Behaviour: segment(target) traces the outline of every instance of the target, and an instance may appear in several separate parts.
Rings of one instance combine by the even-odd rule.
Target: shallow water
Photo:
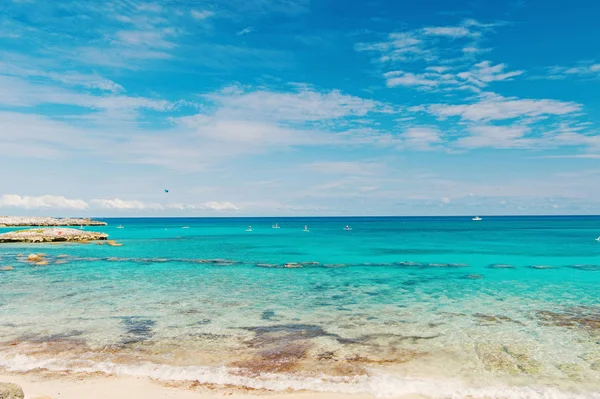
[[[593,239],[600,234],[600,217],[558,217],[490,218],[477,222],[462,218],[156,219],[109,219],[104,231],[124,246],[95,245],[1,245],[0,266],[14,266],[14,270],[0,272],[0,367],[20,371],[38,368],[150,376],[161,379],[188,380],[271,389],[307,389],[343,392],[367,392],[383,397],[412,392],[437,397],[593,398],[600,389],[600,244]],[[45,252],[48,266],[33,266],[21,255]],[[353,231],[342,230],[349,223]]]

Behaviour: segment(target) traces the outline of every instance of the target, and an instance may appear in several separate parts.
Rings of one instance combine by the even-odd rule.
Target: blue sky
[[[4,0],[0,6],[0,147],[1,155],[0,214],[241,216],[246,215],[448,215],[499,214],[600,214],[600,32],[597,27],[600,3],[592,1],[543,1],[539,0],[453,1],[213,0],[67,0],[56,2],[37,0]]]

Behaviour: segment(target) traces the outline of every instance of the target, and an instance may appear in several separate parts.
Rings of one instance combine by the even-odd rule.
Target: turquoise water
[[[15,372],[38,368],[140,375],[167,380],[196,380],[207,383],[223,383],[276,390],[289,388],[344,392],[366,392],[382,397],[413,393],[436,397],[597,398],[600,387],[600,243],[594,240],[600,233],[600,217],[487,217],[478,222],[465,218],[107,219],[108,227],[86,229],[105,232],[124,246],[95,245],[1,245],[0,266],[12,266],[14,270],[0,272],[0,366]],[[28,253],[44,253],[49,264],[38,267],[25,260]]]

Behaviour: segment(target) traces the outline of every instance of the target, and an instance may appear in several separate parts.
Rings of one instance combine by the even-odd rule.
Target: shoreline
[[[26,399],[159,399],[167,398],[190,399],[206,398],[211,399],[225,396],[240,399],[267,397],[273,399],[341,399],[345,398],[364,399],[375,398],[368,394],[325,393],[308,391],[291,391],[279,392],[263,390],[255,390],[225,385],[207,384],[201,384],[196,382],[156,381],[146,377],[117,376],[98,374],[72,374],[68,373],[58,374],[43,372],[11,373],[0,370],[0,382],[17,384],[23,389]],[[399,399],[428,399],[424,396],[412,394],[393,397]]]

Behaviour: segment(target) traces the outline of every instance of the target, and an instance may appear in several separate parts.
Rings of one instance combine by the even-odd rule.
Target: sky
[[[451,0],[345,0],[0,0],[0,215],[179,216],[600,214],[600,33],[597,20],[600,2],[589,0]]]

